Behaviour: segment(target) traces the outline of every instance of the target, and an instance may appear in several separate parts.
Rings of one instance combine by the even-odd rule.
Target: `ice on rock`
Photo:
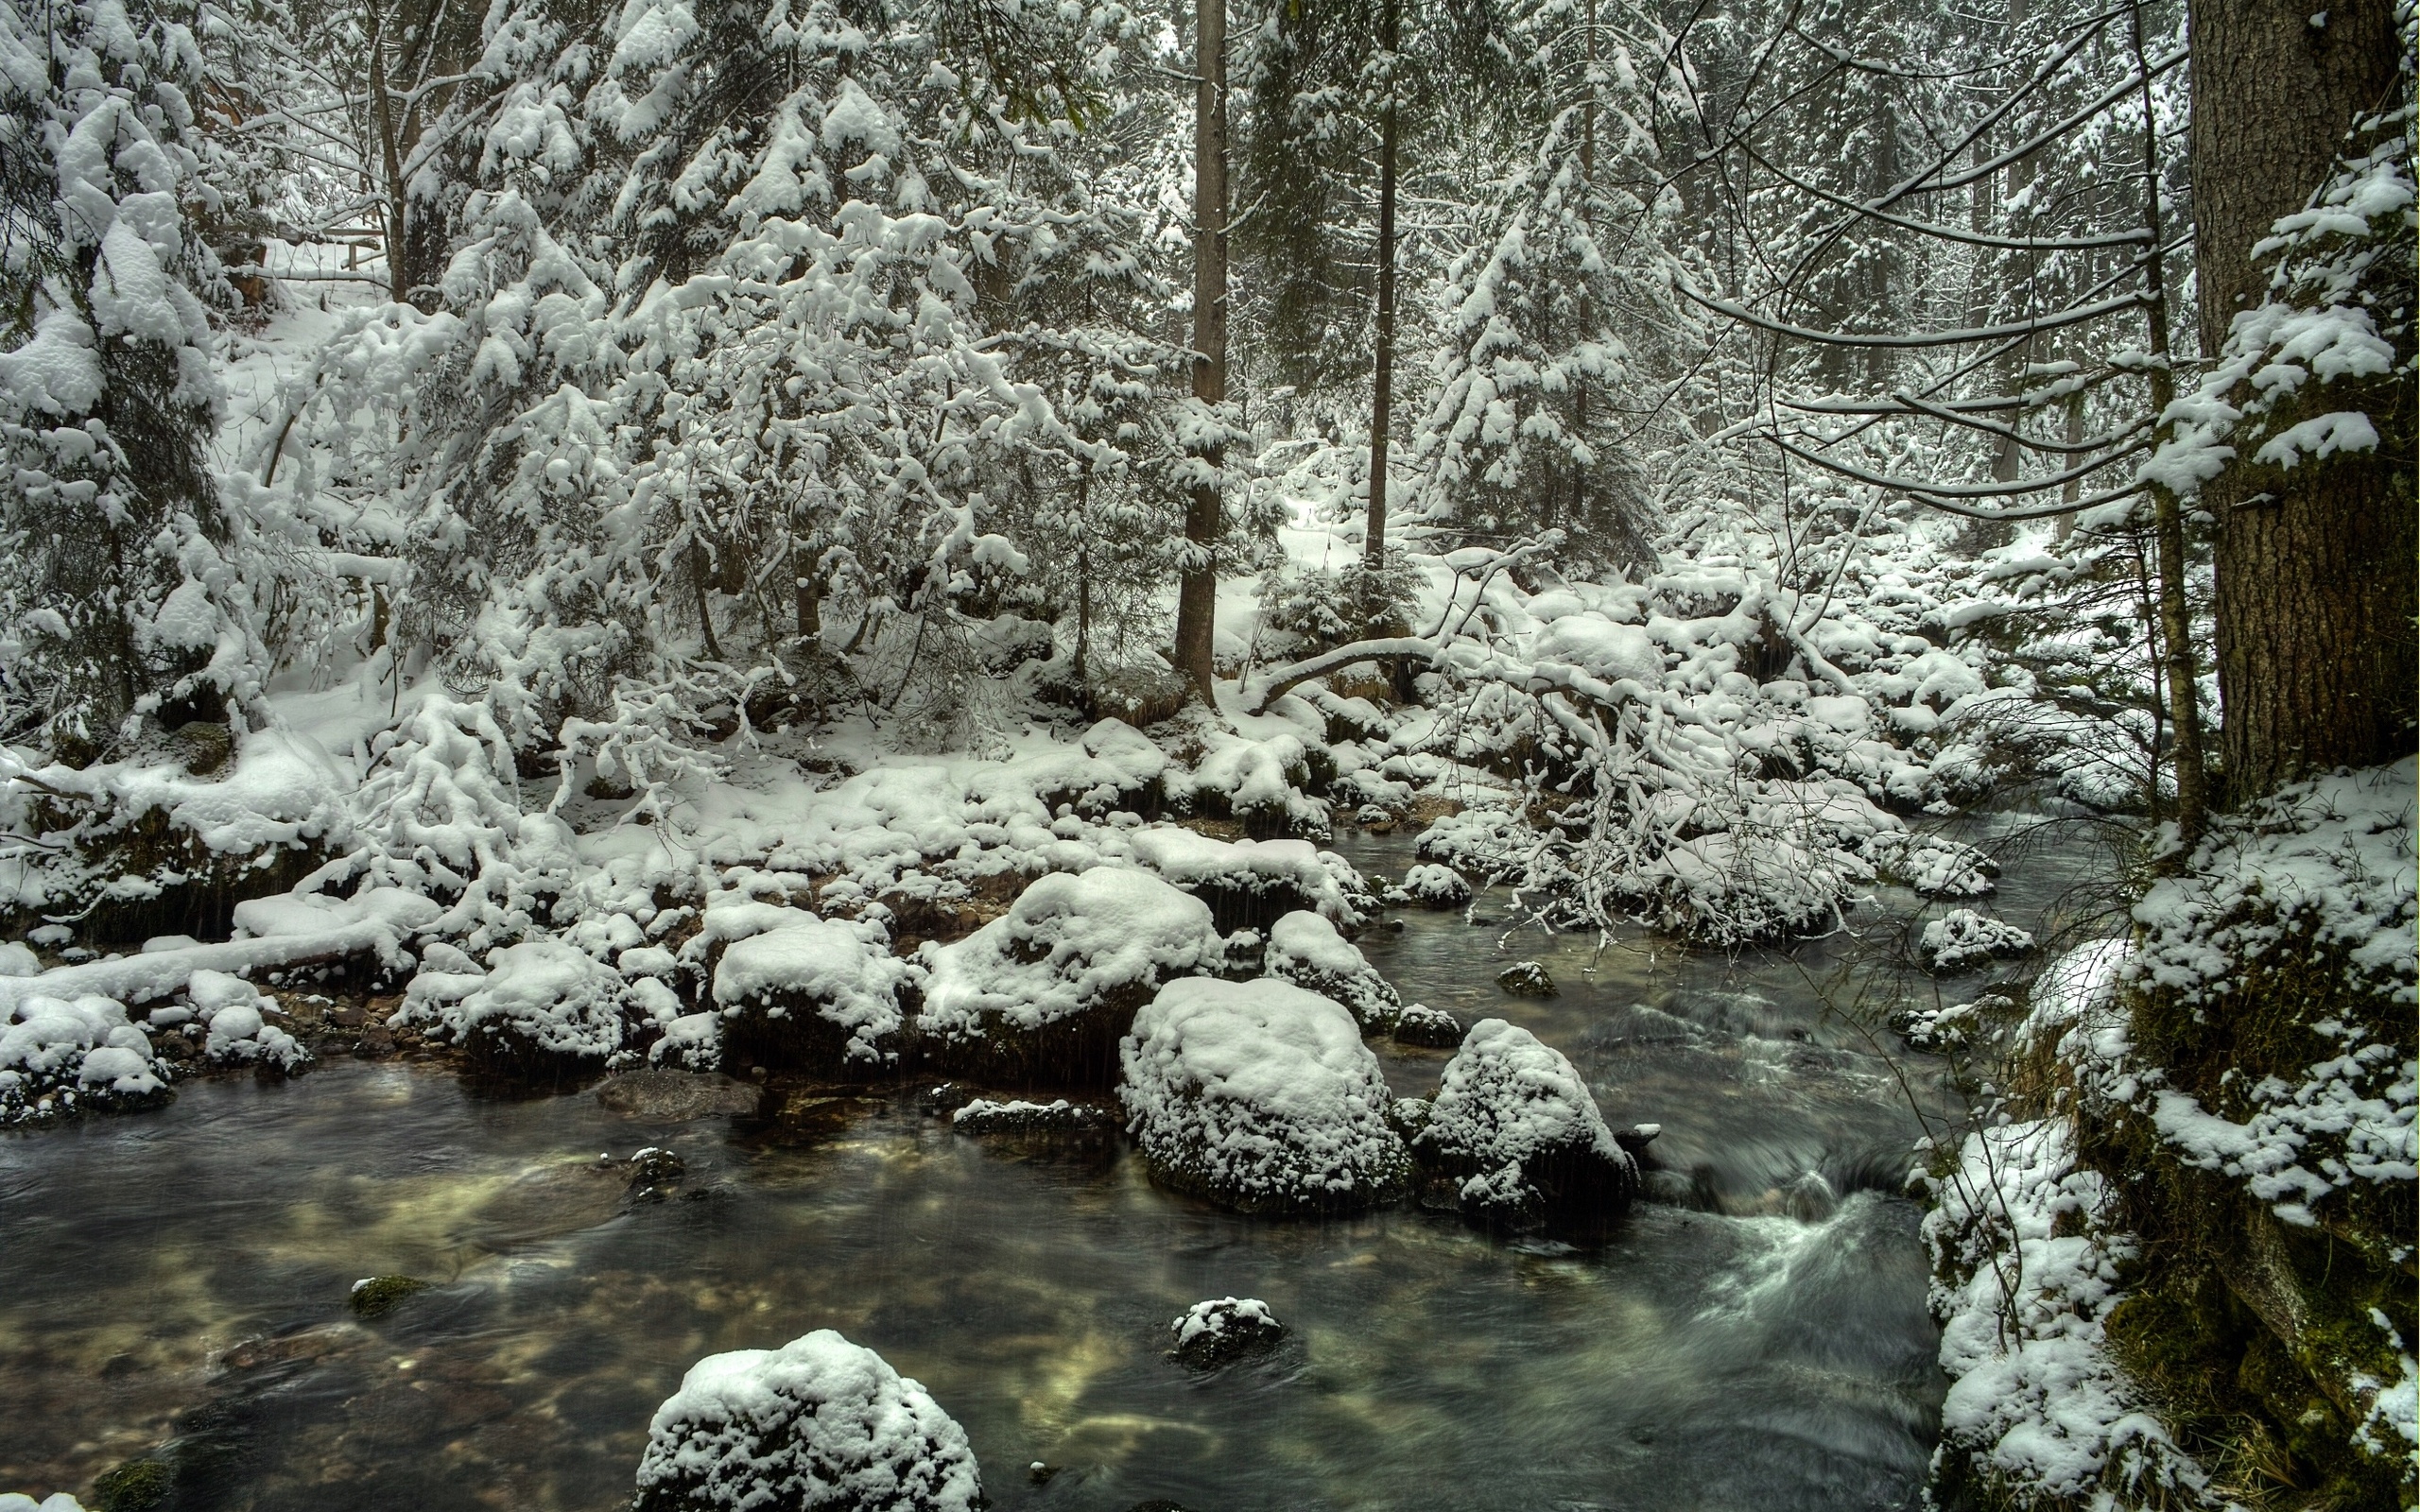
[[[1004,915],[955,945],[926,947],[928,971],[918,1024],[926,1057],[955,1074],[1000,1083],[1108,1086],[1116,1073],[1116,1047],[1138,1009],[1162,984],[1177,977],[1218,971],[1225,950],[1208,906],[1154,875],[1127,868],[1101,868],[1077,874],[1054,873],[1032,882]]]
[[[1363,1208],[1395,1195],[1408,1177],[1407,1152],[1384,1117],[1391,1093],[1350,1013],[1327,998],[1270,979],[1239,983],[1190,977],[1171,983],[1137,1014],[1132,1030],[1120,1048],[1123,1074],[1120,1091],[1132,1129],[1156,1178],[1172,1188],[1247,1212],[1333,1211]]]
[[[1918,946],[1930,972],[1948,976],[1976,969],[1994,960],[2023,955],[2032,950],[2035,941],[2030,932],[2002,920],[1989,918],[1970,909],[1960,908],[1924,925]]]
[[[782,1507],[820,1512],[972,1512],[983,1503],[977,1465],[965,1434],[917,1381],[902,1376],[876,1353],[830,1330],[818,1330],[774,1350],[750,1349],[709,1356],[689,1368],[679,1390],[656,1411],[637,1472],[634,1512],[771,1512]]]
[[[1616,1215],[1634,1196],[1639,1181],[1636,1164],[1607,1127],[1585,1083],[1567,1058],[1523,1028],[1492,1018],[1470,1027],[1410,1147],[1431,1187],[1477,1224],[1515,1230],[1545,1226],[1582,1226]]]
[[[1314,913],[1300,911],[1284,916],[1272,926],[1264,962],[1267,975],[1321,994],[1347,1007],[1365,1033],[1383,1033],[1393,1025],[1401,1010],[1400,997],[1354,945],[1342,938],[1326,919]]]
[[[69,1000],[35,995],[19,1001],[0,1015],[0,1125],[39,1121],[78,1111],[119,1110],[147,1106],[165,1098],[166,1075],[143,1030],[130,1022],[122,1004],[91,994]]]
[[[459,1045],[475,1064],[488,1071],[542,1079],[594,1070],[622,1047],[625,1036],[625,987],[619,972],[575,948],[555,940],[533,940],[494,951],[485,975],[423,971],[414,977],[394,1022],[427,1022],[435,1035]]]
[[[1288,1333],[1265,1300],[1229,1297],[1196,1303],[1170,1324],[1175,1342],[1170,1354],[1180,1363],[1195,1369],[1211,1369],[1236,1359],[1275,1349]]]

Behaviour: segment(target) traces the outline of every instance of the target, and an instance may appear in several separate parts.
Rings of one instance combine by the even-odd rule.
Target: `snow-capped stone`
[[[1282,1343],[1288,1332],[1264,1300],[1231,1297],[1198,1302],[1170,1324],[1175,1342],[1169,1354],[1181,1364],[1195,1369],[1210,1369],[1245,1356],[1272,1349]]]
[[[622,1045],[625,1032],[623,978],[612,968],[558,940],[532,940],[506,947],[492,954],[485,975],[422,971],[412,980],[394,1023],[430,1022],[434,1034],[461,1047],[474,1062],[493,1072],[537,1078],[575,1074],[598,1067]]]
[[[204,1058],[219,1064],[252,1064],[290,1073],[307,1063],[314,1057],[291,1034],[264,1017],[276,1006],[250,982],[228,973],[204,970],[193,972],[186,993],[196,1018],[207,1027]]]
[[[1496,976],[1497,985],[1505,991],[1515,996],[1550,997],[1559,995],[1559,988],[1545,967],[1536,961],[1522,961],[1506,968]]]
[[[1049,874],[1031,883],[1004,915],[954,945],[926,947],[927,974],[918,1025],[926,1058],[959,1074],[995,1083],[1107,1087],[1115,1077],[1116,1047],[1142,1004],[1167,980],[1219,970],[1225,949],[1207,905],[1149,872],[1103,867],[1079,874]]]
[[[1181,827],[1164,826],[1136,832],[1132,842],[1135,861],[1211,905],[1220,930],[1265,929],[1283,914],[1298,910],[1316,911],[1343,929],[1357,929],[1375,902],[1366,883],[1343,858],[1299,839],[1222,841]]]
[[[0,1125],[39,1121],[77,1111],[122,1110],[165,1100],[166,1075],[143,1030],[129,1022],[122,1004],[88,994],[72,1000],[32,995],[0,1012]]]
[[[1962,907],[1924,925],[1918,946],[1930,971],[1943,976],[1971,971],[1995,959],[2018,957],[2031,951],[2035,942],[2030,931]]]
[[[1235,983],[1192,977],[1170,984],[1137,1014],[1132,1031],[1120,1047],[1124,1076],[1120,1091],[1132,1131],[1156,1177],[1175,1189],[1246,1211],[1341,1211],[1365,1207],[1394,1194],[1408,1176],[1405,1148],[1383,1116],[1390,1095],[1381,1071],[1346,1009],[1323,997],[1275,980]]]
[[[955,1132],[976,1136],[1095,1133],[1114,1130],[1117,1121],[1115,1109],[1097,1104],[1073,1102],[1062,1097],[1046,1104],[1030,1101],[975,1098],[954,1110],[950,1119]]]
[[[1272,925],[1263,966],[1268,976],[1317,992],[1347,1007],[1365,1033],[1382,1033],[1392,1027],[1400,1010],[1400,997],[1355,946],[1341,937],[1324,918],[1310,912],[1299,911],[1284,916]]]
[[[1470,902],[1474,892],[1467,881],[1450,867],[1434,863],[1424,863],[1409,868],[1400,889],[1409,901],[1425,907],[1438,909],[1461,908]]]
[[[1429,1048],[1453,1048],[1461,1042],[1464,1031],[1460,1022],[1451,1013],[1421,1004],[1412,1004],[1403,1006],[1393,1026],[1392,1037],[1399,1043]]]
[[[718,1011],[710,1010],[678,1016],[666,1024],[662,1036],[648,1050],[649,1062],[700,1072],[717,1070],[721,1063],[723,1018]]]
[[[982,1503],[977,1468],[964,1432],[915,1380],[902,1376],[877,1354],[829,1330],[817,1330],[774,1350],[748,1349],[709,1356],[689,1368],[679,1390],[656,1411],[637,1473],[633,1512],[770,1512],[792,1508],[827,1512],[972,1512]]]
[[[1410,1147],[1427,1177],[1444,1190],[1469,1221],[1519,1230],[1543,1225],[1580,1226],[1612,1217],[1627,1205],[1638,1186],[1637,1165],[1607,1127],[1584,1082],[1566,1057],[1517,1025],[1491,1018],[1470,1027]]]
[[[869,1077],[897,1064],[906,1018],[898,997],[910,969],[890,954],[880,924],[842,922],[733,890],[710,898],[701,933],[684,948],[684,955],[712,961],[711,998],[723,1016],[723,1063],[732,1066],[796,1067],[828,1076]]]

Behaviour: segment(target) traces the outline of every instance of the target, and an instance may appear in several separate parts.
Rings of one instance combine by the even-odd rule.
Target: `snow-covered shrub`
[[[1487,1227],[1517,1230],[1546,1224],[1582,1228],[1615,1217],[1627,1206],[1640,1183],[1636,1164],[1616,1142],[1584,1082],[1566,1057],[1520,1027],[1493,1018],[1471,1025],[1429,1106],[1429,1115],[1410,1145],[1426,1179],[1442,1187],[1468,1220]]]
[[[1195,1369],[1210,1369],[1242,1357],[1274,1349],[1282,1343],[1288,1332],[1264,1300],[1231,1297],[1197,1302],[1170,1324],[1174,1341],[1170,1353],[1178,1362]]]
[[[1139,1012],[1121,1051],[1121,1095],[1132,1131],[1156,1178],[1177,1190],[1245,1211],[1349,1211],[1386,1199],[1400,1191],[1409,1168],[1402,1142],[1387,1125],[1388,1085],[1349,1013],[1330,1000],[1272,980],[1238,983],[1195,978],[1173,982]]]
[[[1919,936],[1919,950],[1931,972],[1951,976],[1977,968],[1993,960],[2021,956],[2032,950],[2035,941],[2030,931],[1962,907],[1926,923]]]
[[[157,1060],[147,1035],[130,1022],[122,1005],[92,994],[70,1000],[29,994],[0,1015],[0,1125],[40,1121],[79,1111],[110,1111],[149,1106],[165,1099],[167,1070]]]
[[[812,1508],[819,1512],[973,1512],[983,1503],[977,1464],[963,1431],[914,1379],[903,1377],[877,1354],[829,1330],[817,1330],[774,1350],[748,1349],[709,1356],[688,1368],[679,1390],[656,1410],[637,1473],[634,1512],[739,1512],[743,1509]]]
[[[1401,1008],[1400,997],[1355,946],[1342,938],[1322,916],[1299,910],[1280,918],[1271,928],[1264,961],[1265,974],[1320,994],[1346,1006],[1366,1034],[1384,1033],[1392,1026]]]
[[[1434,863],[1413,865],[1407,872],[1400,890],[1409,901],[1430,909],[1452,909],[1465,907],[1473,899],[1473,891],[1468,882],[1450,867]]]
[[[263,1015],[276,1005],[249,982],[227,973],[205,970],[192,972],[186,991],[197,1020],[205,1026],[204,1058],[219,1064],[251,1064],[289,1074],[311,1061],[311,1054],[285,1029],[267,1021]]]
[[[1097,868],[1082,873],[1051,873],[1032,882],[1005,914],[956,945],[925,948],[926,979],[917,1025],[925,1057],[954,1074],[994,1083],[1109,1086],[1116,1073],[1116,1047],[1138,1009],[1163,983],[1179,976],[1217,971],[1225,950],[1207,905],[1151,874],[1126,868]]]
[[[871,1077],[898,1064],[906,1021],[899,995],[910,969],[889,953],[887,933],[878,922],[854,923],[822,919],[804,910],[721,894],[708,902],[704,930],[690,946],[721,945],[712,971],[711,999],[723,1015],[722,1056],[729,1066],[797,1067],[828,1076]]]
[[[541,1080],[596,1072],[624,1045],[627,1031],[626,987],[618,971],[574,948],[555,940],[531,940],[494,951],[485,971],[420,971],[391,1022],[399,1025],[424,1024],[431,1035],[459,1046],[475,1065],[492,1073]]]

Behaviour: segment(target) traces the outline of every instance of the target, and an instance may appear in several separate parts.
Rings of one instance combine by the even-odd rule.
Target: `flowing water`
[[[78,1490],[117,1460],[155,1452],[177,1469],[172,1509],[612,1509],[626,1501],[650,1414],[697,1357],[834,1327],[923,1382],[969,1433],[994,1507],[1119,1511],[1159,1498],[1199,1512],[1339,1508],[1883,1508],[1914,1503],[1941,1397],[1915,1207],[1897,1194],[1921,1127],[1900,1075],[1839,1005],[1848,940],[1732,958],[1632,938],[1498,938],[1503,904],[1495,926],[1417,912],[1361,944],[1409,1001],[1521,1022],[1574,1057],[1612,1123],[1660,1122],[1658,1190],[1599,1250],[1492,1241],[1445,1216],[1407,1209],[1326,1224],[1242,1220],[1154,1190],[1129,1151],[1010,1146],[956,1136],[910,1092],[843,1103],[821,1139],[752,1137],[722,1115],[662,1124],[613,1112],[592,1091],[520,1102],[482,1099],[443,1070],[335,1060],[289,1083],[193,1082],[164,1110],[0,1139],[0,1489]],[[1164,1359],[1168,1321],[1198,1298],[1260,1296],[1293,1331],[1280,1353],[1201,1377]],[[692,1198],[629,1206],[616,1161],[651,1143],[682,1155]],[[2004,879],[2003,912],[2026,923],[2083,867],[2072,845]],[[435,1283],[381,1319],[352,1320],[347,1288],[370,1274],[413,1274]],[[1546,962],[1564,990],[1547,1001],[1506,998],[1494,972],[1523,956]],[[1445,1055],[1379,1047],[1399,1092],[1432,1090]],[[1400,875],[1409,849],[1399,837],[1346,847],[1374,874]],[[1937,1068],[1911,1065],[1919,1099]]]

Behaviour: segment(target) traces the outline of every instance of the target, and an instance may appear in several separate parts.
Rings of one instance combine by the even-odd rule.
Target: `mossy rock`
[[[378,1276],[362,1280],[354,1285],[348,1303],[357,1316],[367,1319],[381,1316],[392,1311],[409,1297],[426,1288],[427,1281],[406,1276]]]
[[[95,1512],[147,1512],[164,1503],[173,1488],[174,1475],[170,1466],[152,1458],[136,1458],[123,1462],[99,1475],[94,1484]]]

